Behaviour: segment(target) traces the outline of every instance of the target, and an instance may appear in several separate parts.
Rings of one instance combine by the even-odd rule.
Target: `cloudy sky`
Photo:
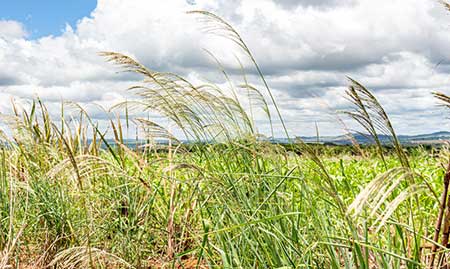
[[[342,134],[343,128],[337,123],[335,111],[349,107],[344,96],[348,75],[373,90],[390,115],[399,134],[416,134],[450,129],[450,113],[443,110],[431,95],[432,90],[450,94],[450,15],[438,0],[171,0],[103,0],[39,1],[17,0],[2,3],[0,12],[0,112],[8,113],[11,98],[25,102],[37,96],[44,100],[56,117],[61,99],[74,101],[86,106],[97,104],[108,107],[129,97],[125,89],[139,81],[139,77],[122,74],[98,55],[98,51],[116,51],[130,55],[154,70],[175,72],[195,82],[208,81],[221,84],[223,79],[214,62],[203,49],[211,50],[221,61],[236,81],[241,79],[234,56],[239,55],[239,49],[222,39],[205,34],[195,17],[185,14],[190,10],[208,10],[226,19],[239,31],[253,53],[273,91],[289,130],[292,135],[314,135],[316,122],[322,135]],[[254,70],[248,65],[246,69],[252,82],[261,87]],[[261,118],[258,129],[267,134],[267,123]],[[93,116],[101,121],[105,119],[103,113],[92,110]],[[276,128],[276,135],[282,135],[282,128]],[[354,126],[350,121],[346,121],[350,128]]]

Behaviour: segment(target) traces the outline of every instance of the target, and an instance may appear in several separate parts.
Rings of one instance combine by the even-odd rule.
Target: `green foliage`
[[[26,219],[27,225],[18,239],[18,247],[10,254],[9,263],[18,265],[31,262],[29,257],[38,257],[30,263],[42,265],[52,262],[57,266],[89,265],[143,268],[156,261],[160,264],[182,263],[185,259],[193,259],[202,266],[249,267],[369,267],[375,265],[388,268],[405,266],[414,267],[424,260],[415,256],[416,250],[412,240],[417,236],[422,244],[428,241],[437,207],[435,193],[439,192],[442,174],[441,163],[446,161],[447,152],[444,148],[438,153],[414,148],[408,155],[412,170],[417,173],[416,184],[429,186],[417,193],[421,205],[405,203],[393,204],[394,199],[411,188],[407,180],[402,181],[401,164],[395,153],[384,155],[386,165],[372,148],[365,149],[368,157],[363,157],[348,149],[307,145],[315,153],[317,146],[324,153],[314,156],[320,160],[322,169],[309,154],[297,155],[306,145],[282,146],[250,139],[235,140],[224,143],[198,143],[177,151],[175,146],[166,145],[165,151],[149,151],[129,149],[125,147],[93,148],[88,142],[76,149],[72,146],[81,134],[64,133],[64,138],[52,127],[49,131],[54,143],[35,143],[26,132],[18,133],[3,152],[1,202],[2,234],[8,234],[11,217],[13,226],[11,235],[2,237],[2,247],[6,247],[8,239],[14,238]],[[376,187],[360,199],[363,187],[371,184]],[[334,187],[324,180],[324,172],[324,168]],[[415,216],[413,224],[409,220],[410,213]],[[12,204],[15,214],[10,214]],[[341,206],[351,213],[343,212]],[[356,207],[358,212],[350,211]],[[172,249],[168,250],[170,240]]]

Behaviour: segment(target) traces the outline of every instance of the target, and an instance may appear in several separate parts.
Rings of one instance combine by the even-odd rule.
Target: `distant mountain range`
[[[412,135],[399,135],[398,137],[401,143],[405,145],[438,145],[450,140],[450,132],[443,131],[428,134]],[[338,145],[351,145],[352,141],[348,135],[341,135],[337,136],[319,136],[319,139],[315,136],[300,136],[296,137],[307,143],[314,143]],[[374,144],[373,139],[368,135],[353,133],[352,136],[359,144]],[[144,140],[124,139],[124,144],[130,147],[142,146],[147,142]],[[289,143],[289,140],[285,138],[268,138],[264,139],[270,141],[273,143]],[[384,144],[390,144],[392,140],[392,137],[387,135],[379,135],[380,141]],[[155,144],[162,145],[168,145],[168,140],[157,140]],[[107,143],[115,147],[116,143],[115,140],[111,139],[106,139]],[[185,144],[189,144],[191,142],[184,140],[180,140]],[[103,143],[102,147],[107,148]],[[89,138],[88,143],[92,142]]]
[[[403,144],[441,144],[446,141],[450,141],[450,132],[445,131],[441,131],[428,134],[414,135],[398,135],[399,140]],[[317,143],[343,145],[348,145],[352,143],[350,138],[346,135],[341,135],[339,136],[321,136],[320,135],[318,139],[317,136],[302,136],[297,137],[308,143]],[[352,135],[359,144],[373,144],[374,142],[372,138],[368,135],[354,133]],[[387,135],[379,135],[379,138],[382,143],[387,144],[392,140],[392,137]]]

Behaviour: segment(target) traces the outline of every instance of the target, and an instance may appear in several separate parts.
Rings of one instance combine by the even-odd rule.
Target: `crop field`
[[[139,74],[144,79],[129,90],[137,99],[118,104],[113,108],[126,116],[120,117],[108,112],[109,125],[106,132],[76,103],[63,102],[60,117],[51,117],[44,103],[37,99],[26,108],[13,104],[12,115],[2,115],[2,121],[9,126],[10,133],[2,133],[0,152],[0,268],[368,268],[425,268],[447,264],[450,224],[450,202],[447,196],[450,174],[447,169],[450,153],[446,144],[436,148],[402,147],[388,116],[372,91],[350,78],[347,96],[352,108],[339,114],[357,121],[361,131],[373,140],[372,145],[332,146],[306,143],[285,133],[290,142],[285,144],[272,143],[256,131],[253,113],[257,110],[285,130],[283,119],[261,70],[240,35],[227,23],[215,15],[207,12],[192,12],[201,18],[209,32],[217,32],[236,42],[252,62],[264,88],[258,90],[243,77],[243,81],[231,81],[218,61],[219,69],[230,83],[231,92],[227,92],[213,84],[196,85],[175,74],[151,70],[128,56],[112,52],[100,53],[106,60],[127,71]],[[181,141],[170,129],[150,120],[132,116],[133,111],[150,111],[160,114],[187,138]],[[141,135],[132,146],[123,137],[131,121],[140,127]],[[435,92],[436,104],[450,106],[450,97]],[[388,143],[378,140],[380,134],[390,137]],[[76,117],[67,120],[68,110],[76,113]]]
[[[75,139],[57,138],[61,135],[50,131],[46,139],[45,130],[23,126],[22,135],[15,145],[1,151],[1,232],[0,243],[5,255],[3,262],[22,268],[54,265],[58,268],[173,268],[239,267],[243,268],[266,267],[324,267],[343,268],[403,267],[419,268],[429,256],[435,222],[439,209],[439,197],[443,187],[443,165],[447,162],[448,152],[445,148],[437,152],[416,148],[407,155],[410,166],[407,173],[395,154],[386,153],[383,162],[370,147],[362,152],[366,155],[333,152],[327,147],[311,147],[313,156],[297,155],[281,146],[249,140],[241,140],[218,145],[200,145],[189,148],[169,147],[165,151],[139,152],[123,147],[110,152],[85,145]]]

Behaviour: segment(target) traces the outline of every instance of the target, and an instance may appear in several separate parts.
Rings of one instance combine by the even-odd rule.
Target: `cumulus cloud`
[[[347,83],[346,76],[350,76],[372,88],[391,114],[400,133],[416,133],[440,130],[442,113],[429,93],[433,90],[444,90],[449,85],[450,57],[446,50],[450,41],[448,25],[450,18],[437,0],[412,0],[407,2],[400,0],[347,0],[343,1],[327,0],[314,1],[270,0],[201,0],[191,1],[169,0],[156,3],[146,0],[99,0],[96,8],[90,15],[80,19],[74,29],[69,26],[59,35],[30,40],[22,24],[15,21],[0,21],[0,92],[3,97],[19,97],[29,99],[37,95],[55,105],[63,98],[86,104],[95,102],[107,105],[130,97],[124,89],[138,81],[138,77],[122,73],[98,56],[99,51],[116,51],[129,54],[154,70],[176,72],[195,81],[209,80],[218,83],[224,82],[214,62],[202,48],[206,48],[219,57],[234,79],[243,80],[235,56],[240,56],[245,65],[250,81],[256,85],[262,86],[254,69],[236,47],[220,38],[210,36],[202,32],[200,23],[185,11],[196,9],[208,10],[223,17],[236,27],[254,54],[273,90],[291,132],[295,135],[314,134],[314,122],[319,122],[323,129],[322,134],[335,134],[342,131],[333,116],[333,110],[346,108],[348,104],[343,96]],[[267,132],[267,121],[260,117],[260,131]]]
[[[0,38],[5,39],[16,39],[26,37],[27,33],[24,27],[20,22],[9,20],[0,20]]]

